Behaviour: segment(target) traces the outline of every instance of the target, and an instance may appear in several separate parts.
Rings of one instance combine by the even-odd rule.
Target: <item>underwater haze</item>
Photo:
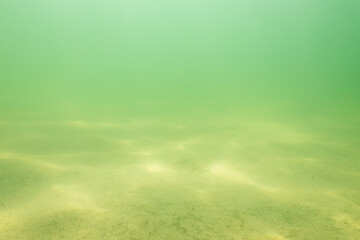
[[[7,240],[218,240],[360,240],[360,2],[354,0],[48,0],[0,0],[0,240]]]

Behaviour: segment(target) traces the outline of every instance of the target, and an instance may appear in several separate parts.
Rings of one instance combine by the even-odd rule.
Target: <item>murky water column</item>
[[[198,0],[118,0],[51,0],[15,0],[0,2],[0,240],[88,240],[143,239],[299,240],[320,239],[329,240],[360,239],[360,76],[360,52],[359,3],[355,1],[317,0],[275,1],[255,0]]]

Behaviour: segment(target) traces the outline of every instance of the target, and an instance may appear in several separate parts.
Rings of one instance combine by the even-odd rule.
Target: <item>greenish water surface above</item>
[[[260,240],[327,240],[360,239],[360,14],[359,1],[311,0],[168,0],[61,0],[0,1],[0,239],[51,240],[186,239]]]

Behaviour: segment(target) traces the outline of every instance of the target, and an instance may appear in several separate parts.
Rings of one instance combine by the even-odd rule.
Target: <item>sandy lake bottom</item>
[[[219,117],[199,120],[179,119],[126,119],[114,121],[85,120],[43,121],[1,121],[0,127],[0,240],[87,239],[230,239],[257,240],[360,239],[360,173],[358,159],[360,155],[356,137],[359,129],[350,125],[345,126],[330,122],[326,124],[320,121],[305,126],[293,122],[233,117]]]

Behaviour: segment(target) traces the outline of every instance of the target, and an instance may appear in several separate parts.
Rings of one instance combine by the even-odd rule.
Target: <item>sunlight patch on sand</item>
[[[310,162],[314,162],[317,160],[313,158],[303,157],[305,158],[302,158],[303,161]]]
[[[82,121],[70,121],[65,124],[66,125],[73,127],[89,127],[90,125],[89,123]]]
[[[6,126],[14,124],[12,122],[4,121],[0,121],[0,126]]]
[[[255,187],[259,189],[260,190],[268,192],[276,192],[279,190],[276,188],[274,188],[263,185],[256,182],[255,181],[244,174],[234,169],[228,165],[223,163],[216,163],[209,168],[209,172],[213,175],[219,177],[228,181],[237,182]]]
[[[352,217],[346,214],[340,214],[333,217],[333,218],[336,222],[341,223],[347,224],[348,225],[356,229],[360,230],[360,222],[355,221]]]
[[[123,140],[117,140],[116,143],[123,145],[131,145],[134,141],[126,139],[121,139]]]
[[[59,166],[55,164],[42,161],[38,160],[37,158],[32,156],[14,153],[5,152],[1,152],[3,153],[0,153],[0,159],[16,159],[24,161],[31,164],[35,165],[52,170],[63,171],[67,169],[65,167]]]
[[[337,198],[342,198],[340,197],[338,192],[333,190],[324,190],[322,193],[328,197]]]
[[[193,144],[201,143],[201,141],[197,139],[190,139],[186,140],[180,141],[175,141],[171,143],[173,148],[179,150],[184,150],[188,148],[188,146],[195,145]]]
[[[145,150],[143,151],[137,151],[132,153],[133,155],[146,156],[150,156],[154,155],[155,151],[149,150]]]
[[[103,212],[106,210],[104,209],[99,207],[89,195],[79,189],[79,187],[75,185],[55,185],[51,187],[56,193],[60,194],[60,200],[61,200],[65,203],[64,206],[65,208],[81,210],[91,210],[97,212]]]
[[[19,222],[20,218],[17,213],[13,210],[4,209],[0,209],[0,233],[6,232]]]
[[[143,168],[148,172],[154,174],[168,174],[173,172],[173,170],[166,166],[160,163],[156,162],[150,162],[145,164],[144,163]]]
[[[288,239],[278,234],[267,234],[269,235],[265,235],[266,239],[271,240],[286,240]]]
[[[176,149],[177,149],[181,150],[185,148],[186,147],[182,144],[178,144],[177,146],[176,144]]]
[[[193,191],[197,199],[203,203],[208,204],[210,204],[210,199],[208,191],[203,189],[194,189]]]
[[[252,129],[253,132],[261,134],[262,136],[266,136],[270,139],[275,140],[279,142],[290,144],[300,144],[306,142],[306,143],[313,142],[315,136],[309,134],[304,132],[304,131],[293,126],[288,125],[280,122],[258,122],[254,121],[256,122],[251,122],[247,124],[248,129]]]
[[[78,120],[73,120],[71,121],[65,122],[64,125],[73,127],[88,128],[120,128],[124,126],[116,123],[106,122],[90,122]]]

